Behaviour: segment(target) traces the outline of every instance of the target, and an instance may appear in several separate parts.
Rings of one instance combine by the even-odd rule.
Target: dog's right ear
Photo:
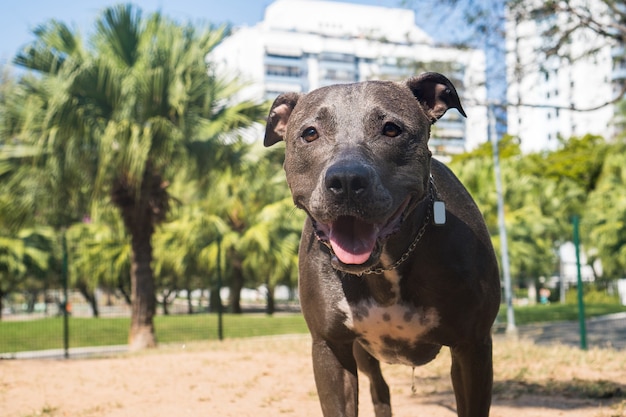
[[[278,96],[273,103],[267,120],[264,141],[264,146],[269,147],[282,140],[284,140],[288,120],[300,96],[300,93],[288,92]]]
[[[441,74],[432,72],[428,72],[407,80],[406,84],[424,108],[432,124],[442,117],[449,108],[456,108],[462,116],[467,117],[461,105],[459,97],[457,92],[450,80]]]

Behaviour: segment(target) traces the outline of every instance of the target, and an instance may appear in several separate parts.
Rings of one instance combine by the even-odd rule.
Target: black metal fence
[[[36,298],[18,293],[8,294],[3,301],[2,319],[0,323],[0,358],[57,357],[125,351],[130,323],[130,306],[122,294],[95,291],[98,318],[94,316],[94,307],[77,291],[67,291],[67,306],[63,289],[42,291]],[[183,292],[169,301],[166,315],[161,305],[154,319],[156,337],[159,343],[188,343],[194,341],[211,339],[255,336],[269,334],[306,333],[306,326],[299,310],[298,300],[280,297],[276,301],[276,313],[270,317],[265,314],[262,291],[244,290],[242,305],[245,314],[234,315],[226,313],[222,316],[208,310],[208,291],[197,291],[190,296]]]

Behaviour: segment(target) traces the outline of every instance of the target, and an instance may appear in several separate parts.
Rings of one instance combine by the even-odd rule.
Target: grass
[[[622,351],[594,348],[585,351],[577,348],[562,345],[540,346],[528,341],[519,341],[502,338],[494,341],[494,399],[499,400],[514,400],[523,395],[585,400],[608,408],[597,416],[626,417],[623,406],[626,395],[626,388],[623,370],[626,365],[626,356]]]
[[[10,353],[14,352],[63,348],[63,320],[60,316],[28,321],[0,322],[0,353]],[[300,314],[276,315],[271,317],[254,314],[235,315],[225,314],[223,318],[223,333],[225,338],[235,338],[296,333],[306,333],[307,329],[304,320]],[[130,325],[130,318],[69,318],[69,347],[120,345],[126,344]],[[199,314],[195,315],[155,316],[155,326],[157,338],[160,343],[184,342],[218,339],[217,314]]]
[[[562,321],[571,321],[578,320],[578,306],[575,304],[559,304],[555,304],[514,307],[515,319],[517,325],[531,324],[532,323]],[[609,304],[607,303],[585,303],[585,316],[587,318],[604,315],[622,312],[626,312],[626,306],[616,303]],[[498,317],[498,322],[502,323],[506,323],[506,305],[501,305]]]
[[[0,353],[10,353],[14,352],[63,348],[63,320],[60,316],[42,319],[23,321],[0,321]],[[224,314],[223,329],[225,339],[297,333],[308,333],[304,320],[300,314],[279,314],[271,317],[261,314],[250,314],[236,315]],[[130,323],[129,318],[69,318],[69,347],[120,345],[126,345]],[[217,316],[213,314],[155,316],[156,339],[161,343],[184,343],[194,341],[218,339]],[[516,324],[520,325],[538,322],[577,320],[578,310],[576,304],[552,304],[520,307],[515,307]],[[585,307],[587,317],[626,311],[626,307],[618,304],[602,303],[588,303]],[[501,324],[506,322],[506,310],[502,305],[498,319]]]
[[[590,412],[588,417],[626,417],[626,378],[623,371],[626,367],[626,356],[623,351],[594,348],[585,351],[573,347],[557,344],[548,346],[536,345],[531,341],[500,337],[495,337],[493,351],[494,373],[493,403],[497,405],[513,405],[525,409],[529,409],[534,406],[534,399],[549,403],[548,407],[554,407],[554,415],[559,415],[559,409],[567,410],[579,407],[598,408],[598,412]],[[417,398],[425,398],[449,395],[451,391],[450,374],[450,350],[443,349],[436,360],[422,367],[415,368]],[[406,370],[402,367],[383,365],[384,374],[395,378],[402,383],[406,378]],[[400,384],[389,383],[393,387],[397,387],[405,393],[410,389]],[[547,415],[537,411],[537,415]],[[519,415],[531,415],[523,412]]]

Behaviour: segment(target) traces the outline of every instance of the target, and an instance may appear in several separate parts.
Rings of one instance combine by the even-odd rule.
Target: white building
[[[460,152],[487,140],[487,119],[484,104],[486,100],[484,52],[477,50],[462,50],[439,46],[425,33],[415,25],[415,16],[413,10],[369,6],[314,0],[278,0],[267,7],[263,21],[252,27],[240,27],[213,51],[211,58],[251,84],[245,93],[246,98],[261,98],[272,99],[280,93],[289,91],[306,92],[326,85],[377,79],[401,80],[425,71],[441,72],[453,81],[461,96],[461,100],[468,116],[467,121],[455,110],[450,111],[435,126],[430,144],[433,152],[440,155]]]
[[[568,139],[573,136],[583,136],[587,134],[598,134],[610,139],[615,133],[613,126],[615,108],[611,104],[592,111],[578,111],[578,109],[590,109],[610,101],[616,94],[614,83],[618,74],[614,70],[614,56],[617,50],[596,34],[582,31],[576,33],[568,47],[573,60],[555,57],[546,62],[540,62],[538,51],[544,41],[542,34],[543,30],[554,23],[561,27],[566,27],[564,14],[556,14],[546,19],[538,20],[514,18],[510,11],[506,29],[508,81],[507,99],[508,103],[508,132],[520,138],[523,151],[553,150],[559,145],[559,138]],[[585,56],[584,52],[597,47],[596,54]],[[596,2],[595,7],[602,7],[601,2]]]

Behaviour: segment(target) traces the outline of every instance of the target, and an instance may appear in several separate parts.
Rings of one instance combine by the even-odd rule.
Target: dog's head
[[[324,87],[306,94],[288,93],[280,95],[273,103],[267,122],[264,144],[270,146],[282,140],[287,143],[284,167],[295,204],[306,211],[312,221],[319,239],[328,244],[334,252],[333,264],[336,268],[353,273],[363,272],[378,263],[385,240],[398,230],[402,221],[426,195],[430,172],[430,152],[427,145],[431,126],[450,108],[455,108],[465,115],[455,88],[447,78],[438,73],[426,73],[402,83],[382,81],[373,81]]]

